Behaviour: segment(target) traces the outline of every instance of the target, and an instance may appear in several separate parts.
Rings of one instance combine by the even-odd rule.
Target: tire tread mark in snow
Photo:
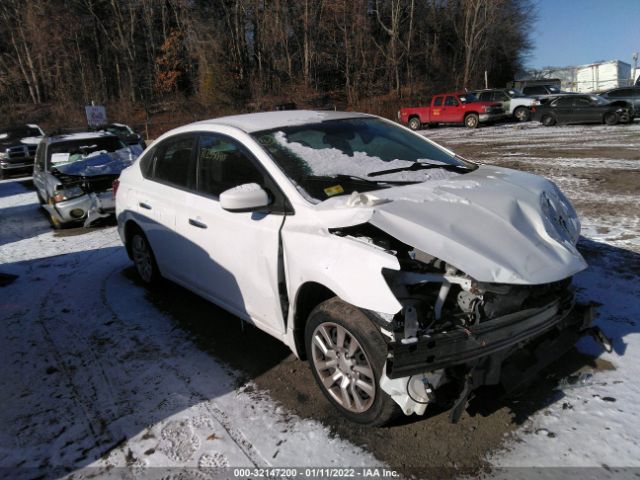
[[[121,436],[114,437],[108,429],[101,428],[106,420],[102,416],[93,406],[93,403],[82,394],[79,387],[74,383],[72,370],[66,362],[46,324],[46,320],[54,319],[60,323],[61,317],[54,315],[49,315],[50,308],[48,304],[50,300],[57,300],[54,291],[60,284],[54,284],[47,291],[40,304],[36,322],[41,326],[45,342],[50,346],[49,351],[53,357],[56,364],[65,376],[67,385],[70,389],[74,400],[81,408],[96,445],[104,443],[120,441]],[[95,372],[96,365],[99,374],[109,387],[113,389],[97,357],[92,349],[84,348],[77,354],[82,365],[88,370],[90,364]],[[92,253],[85,262],[83,266],[74,269],[74,276],[94,263],[93,258],[96,253]],[[82,338],[67,321],[66,325],[67,338]],[[86,382],[97,395],[98,389],[95,384],[93,375],[88,375],[82,388],[86,388]],[[115,403],[111,395],[112,390],[109,390],[112,409],[115,413]],[[90,362],[86,362],[84,356],[88,353],[92,357]],[[105,432],[110,439],[104,439]]]

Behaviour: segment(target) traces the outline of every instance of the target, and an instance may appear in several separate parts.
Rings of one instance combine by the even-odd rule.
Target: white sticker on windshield
[[[53,153],[51,157],[51,163],[53,164],[66,163],[69,161],[69,153]]]

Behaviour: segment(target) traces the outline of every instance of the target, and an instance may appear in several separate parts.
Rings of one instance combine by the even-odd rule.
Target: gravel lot
[[[91,465],[106,469],[114,466],[359,465],[385,464],[407,474],[426,475],[434,468],[445,475],[474,472],[496,465],[635,465],[640,455],[634,432],[639,420],[625,405],[634,405],[640,393],[630,382],[640,363],[636,350],[640,291],[640,125],[544,128],[532,123],[479,128],[436,128],[422,133],[470,159],[530,171],[553,179],[574,202],[583,221],[583,239],[580,246],[593,268],[578,279],[582,297],[603,302],[599,324],[615,340],[615,353],[606,355],[589,339],[550,368],[539,384],[519,397],[506,400],[490,389],[479,392],[457,426],[449,424],[447,412],[431,411],[425,418],[408,418],[389,428],[373,429],[353,425],[337,415],[317,391],[307,364],[298,361],[276,340],[179,287],[168,283],[149,293],[138,283],[113,226],[52,232],[39,207],[29,179],[0,181],[0,274],[0,319],[5,327],[0,334],[0,360],[4,366],[0,374],[0,467],[23,467],[43,474],[58,466],[69,472]],[[572,451],[571,441],[585,435],[596,435],[605,448],[587,445]],[[580,388],[564,388],[580,372],[592,372],[594,381]],[[617,403],[597,401],[605,397],[617,399]]]

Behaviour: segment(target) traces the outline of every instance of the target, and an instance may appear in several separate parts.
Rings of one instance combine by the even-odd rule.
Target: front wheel
[[[619,120],[617,114],[613,112],[608,112],[610,113],[605,114],[603,119],[605,124],[608,125],[615,125],[617,124]]]
[[[399,406],[378,386],[387,354],[387,346],[379,329],[357,308],[334,297],[318,305],[310,314],[305,330],[305,344],[309,363],[316,382],[324,395],[342,415],[357,423],[378,426],[383,425],[399,414]]]
[[[410,129],[415,131],[420,129],[421,127],[421,122],[419,118],[417,117],[412,117],[409,121],[408,125]]]
[[[477,128],[479,124],[479,117],[478,115],[474,113],[470,113],[465,117],[464,122],[466,127],[469,128]]]
[[[517,107],[514,112],[514,117],[520,122],[525,122],[530,120],[531,113],[529,109],[525,107],[521,106],[522,107]]]

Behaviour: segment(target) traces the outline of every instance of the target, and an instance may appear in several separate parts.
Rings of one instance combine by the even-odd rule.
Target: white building
[[[606,61],[577,66],[563,67],[551,67],[540,70],[528,72],[527,77],[531,79],[541,80],[546,78],[551,79],[560,79],[562,90],[573,92],[597,92],[633,84],[632,73],[632,69],[630,64],[617,60]]]

